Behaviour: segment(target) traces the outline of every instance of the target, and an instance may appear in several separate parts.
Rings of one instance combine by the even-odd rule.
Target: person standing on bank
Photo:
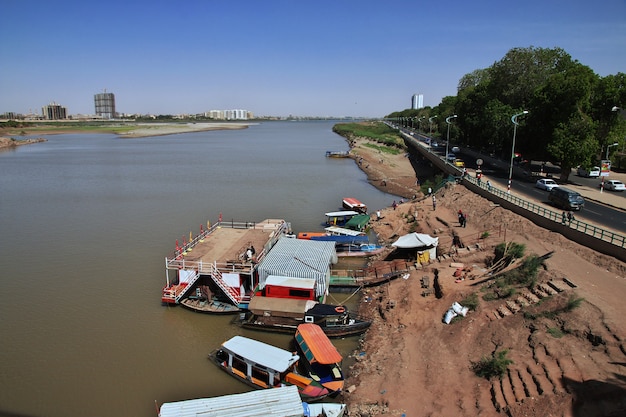
[[[434,194],[432,197],[433,211],[437,210],[436,209],[436,198]]]

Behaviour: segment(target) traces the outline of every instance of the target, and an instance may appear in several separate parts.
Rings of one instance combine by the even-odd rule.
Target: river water
[[[0,308],[0,414],[59,417],[88,416],[156,416],[155,403],[249,391],[247,386],[227,375],[207,360],[207,354],[229,337],[239,334],[288,348],[290,336],[244,330],[231,324],[232,316],[209,316],[160,305],[160,291],[165,282],[164,258],[180,240],[223,215],[224,220],[257,221],[279,217],[291,223],[294,232],[321,230],[324,212],[338,210],[343,197],[352,196],[364,201],[373,210],[390,205],[394,197],[374,189],[351,159],[325,158],[326,150],[348,150],[346,141],[331,131],[334,121],[271,122],[252,125],[248,129],[202,132],[137,139],[122,139],[110,134],[50,135],[45,143],[22,146],[0,154],[0,281],[2,286]],[[357,346],[355,338],[334,341],[344,356]]]

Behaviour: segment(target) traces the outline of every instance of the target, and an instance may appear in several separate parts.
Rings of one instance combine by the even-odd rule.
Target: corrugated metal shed
[[[330,264],[338,262],[334,242],[314,241],[289,238],[281,238],[274,246],[258,266],[259,284],[263,289],[266,279],[271,275],[285,276],[296,278],[313,278],[317,280],[316,296],[323,297],[328,293],[330,278]]]
[[[267,368],[275,370],[282,373],[296,363],[300,356],[293,353],[277,347],[252,339],[241,336],[235,336],[222,344],[222,347],[242,357],[252,361]]]
[[[240,394],[228,395],[217,397],[165,403],[160,408],[160,417],[222,417],[226,416],[233,417],[304,417],[304,409],[296,385],[255,391]]]

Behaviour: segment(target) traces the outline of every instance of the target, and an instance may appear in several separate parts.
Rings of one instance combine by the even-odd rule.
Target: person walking
[[[563,211],[562,214],[562,224],[564,225],[566,224],[567,216],[565,211]]]
[[[568,225],[572,225],[571,224],[574,219],[574,216],[572,211],[568,211],[567,215]]]
[[[437,210],[436,209],[436,198],[434,194],[432,197],[433,211]]]

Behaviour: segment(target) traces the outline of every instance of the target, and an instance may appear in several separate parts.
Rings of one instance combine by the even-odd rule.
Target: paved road
[[[566,186],[579,192],[586,200],[585,207],[582,211],[575,214],[578,219],[621,234],[626,234],[626,192],[600,191],[598,185],[600,180],[596,178],[592,179],[582,178],[573,174],[569,177],[570,182]],[[557,210],[548,201],[548,192],[535,188],[535,179],[526,181],[513,178],[511,193],[526,196],[530,201],[545,205],[548,209]],[[508,172],[496,169],[487,165],[482,165],[483,181],[489,179],[497,188],[506,189],[508,184]],[[475,167],[475,159],[461,155],[465,162],[469,172],[473,174]],[[609,179],[617,179],[626,183],[626,174],[612,172]],[[442,157],[445,153],[445,144],[435,149]]]

